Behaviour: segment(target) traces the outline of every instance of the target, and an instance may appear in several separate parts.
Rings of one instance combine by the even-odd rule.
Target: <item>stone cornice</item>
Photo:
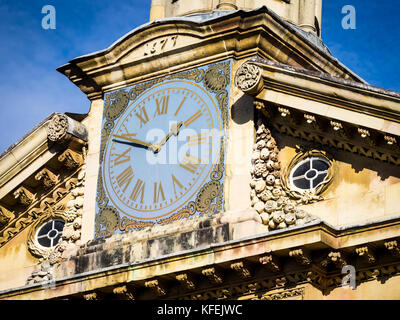
[[[180,294],[168,291],[169,286],[164,280],[171,279],[177,282],[184,281],[184,290],[202,289],[208,292],[215,289],[215,284],[210,284],[211,288],[196,286],[196,282],[192,275],[202,275],[201,282],[214,275],[220,280],[219,290],[236,284],[242,286],[244,281],[249,284],[253,283],[252,288],[271,282],[269,288],[284,287],[288,284],[310,282],[325,291],[340,284],[341,279],[339,267],[345,263],[357,264],[357,281],[366,281],[375,279],[371,275],[386,277],[396,274],[400,271],[397,255],[392,254],[393,243],[400,231],[400,217],[393,217],[359,225],[335,228],[322,222],[318,222],[241,239],[212,244],[180,252],[172,251],[163,257],[138,260],[122,252],[133,252],[129,246],[137,246],[125,236],[113,237],[101,242],[94,242],[83,247],[76,256],[57,267],[58,271],[51,290],[46,290],[46,284],[31,285],[0,292],[1,299],[36,299],[70,297],[78,297],[90,292],[113,292],[112,288],[125,285],[129,288],[150,288],[146,283],[158,284],[163,283],[164,295],[167,299]],[[281,273],[281,263],[291,263],[291,258],[298,267],[291,272]],[[254,278],[253,268],[266,270],[265,278]],[[238,279],[226,283],[224,279],[229,269]],[[360,253],[366,253],[366,243],[369,249],[369,258],[373,254],[373,259],[366,262]],[[275,261],[272,269],[265,266],[271,261]],[[179,295],[194,298],[188,292],[184,292]],[[111,260],[99,258],[101,256],[115,257]],[[157,278],[147,278],[151,275],[157,274]],[[81,272],[73,272],[77,268],[81,268]],[[374,272],[369,272],[372,263]]]
[[[46,163],[56,155],[57,151],[65,150],[70,143],[82,146],[86,143],[87,137],[87,130],[82,124],[65,115],[61,115],[66,119],[66,127],[62,129],[63,135],[58,137],[54,134],[50,137],[49,128],[54,122],[53,120],[61,116],[53,113],[19,141],[5,152],[0,159],[0,199],[2,198],[24,180],[30,176],[33,172],[38,170]],[[57,138],[60,138],[58,142]]]
[[[247,88],[246,84],[241,90],[261,100],[292,107],[302,111],[343,121],[351,122],[356,125],[381,131],[396,136],[400,135],[400,94],[395,92],[382,89],[338,78],[322,73],[309,71],[257,58],[252,58],[246,63],[258,67],[261,74],[260,81]]]
[[[241,59],[257,54],[269,59],[313,70],[323,71],[336,76],[357,81],[363,81],[342,65],[338,61],[309,41],[291,25],[281,19],[267,8],[263,7],[257,10],[247,11],[239,10],[224,16],[199,22],[185,18],[159,20],[136,29],[119,40],[108,49],[74,59],[67,64],[56,69],[65,75],[85,93],[91,99],[101,97],[104,92],[135,83],[161,76],[175,71],[193,67],[197,64],[201,64],[213,62],[229,57]]]

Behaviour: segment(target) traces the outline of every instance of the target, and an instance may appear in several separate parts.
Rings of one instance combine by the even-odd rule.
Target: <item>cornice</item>
[[[306,112],[343,121],[351,122],[357,125],[398,136],[400,135],[400,94],[395,92],[339,78],[323,73],[305,70],[255,57],[247,61],[241,66],[252,65],[259,69],[261,76],[251,88],[242,87],[243,92],[253,96],[258,100],[284,105]],[[249,71],[247,67],[238,70],[238,74],[244,70]]]
[[[185,251],[171,253],[161,257],[147,259],[140,261],[133,260],[123,261],[114,265],[107,264],[102,266],[90,267],[87,263],[102,260],[96,259],[96,255],[112,254],[113,250],[119,250],[119,259],[127,259],[121,252],[130,241],[126,238],[115,237],[102,242],[94,242],[83,247],[74,258],[61,263],[58,269],[65,273],[62,277],[60,273],[53,283],[53,290],[46,290],[46,284],[41,283],[2,291],[0,295],[1,299],[23,299],[84,298],[85,294],[96,292],[101,295],[107,292],[121,293],[112,289],[127,286],[134,297],[137,291],[149,290],[144,297],[151,298],[201,298],[203,294],[209,295],[214,290],[220,290],[234,286],[251,285],[253,289],[267,283],[267,290],[308,283],[312,283],[326,293],[341,284],[341,266],[345,264],[357,265],[357,281],[371,281],[381,277],[390,277],[400,273],[398,236],[400,229],[400,216],[377,220],[363,224],[336,228],[320,221],[303,226],[280,230],[236,240],[227,241]],[[85,268],[79,273],[71,274],[71,268],[81,260],[86,261]],[[183,285],[183,291],[176,286],[179,282]],[[207,278],[210,282],[208,286],[203,283]],[[238,288],[236,293],[244,294]],[[283,264],[287,265],[284,272]],[[155,296],[150,296],[153,291]]]

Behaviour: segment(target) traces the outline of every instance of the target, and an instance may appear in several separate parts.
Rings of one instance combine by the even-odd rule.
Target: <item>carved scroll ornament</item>
[[[256,64],[247,62],[240,66],[236,73],[235,78],[235,86],[247,94],[257,94],[261,90],[263,86],[263,82],[261,72],[261,70]]]

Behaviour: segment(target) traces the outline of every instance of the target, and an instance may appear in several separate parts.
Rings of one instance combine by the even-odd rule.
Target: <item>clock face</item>
[[[166,79],[150,86],[132,99],[132,90],[119,91],[114,101],[124,104],[123,111],[112,121],[106,119],[103,132],[100,193],[107,204],[98,204],[97,225],[103,223],[109,233],[112,228],[106,225],[111,221],[114,231],[128,231],[142,227],[171,221],[192,215],[209,208],[201,204],[223,199],[223,185],[221,168],[223,168],[226,133],[226,119],[220,101],[205,80],[208,73],[201,69],[204,81],[190,81],[183,79]],[[212,207],[214,212],[222,207],[220,203]]]

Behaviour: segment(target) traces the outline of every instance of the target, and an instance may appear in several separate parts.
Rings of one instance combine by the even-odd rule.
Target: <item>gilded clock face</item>
[[[222,197],[222,187],[221,174],[216,174],[215,170],[221,169],[223,165],[226,129],[226,125],[220,102],[216,97],[215,92],[208,90],[205,81],[190,81],[183,79],[167,79],[150,86],[132,99],[132,91],[120,91],[124,94],[114,96],[125,104],[118,117],[108,117],[113,119],[105,122],[103,133],[101,173],[101,194],[106,204],[98,204],[99,210],[97,219],[101,221],[115,216],[112,228],[126,231],[166,221],[173,216],[186,211],[191,215],[203,209],[201,196],[205,198],[205,187],[213,189],[211,198]],[[205,79],[206,74],[203,70],[201,73]],[[204,200],[211,203],[214,199]],[[218,180],[212,177],[218,175]],[[189,204],[191,209],[187,210]]]

